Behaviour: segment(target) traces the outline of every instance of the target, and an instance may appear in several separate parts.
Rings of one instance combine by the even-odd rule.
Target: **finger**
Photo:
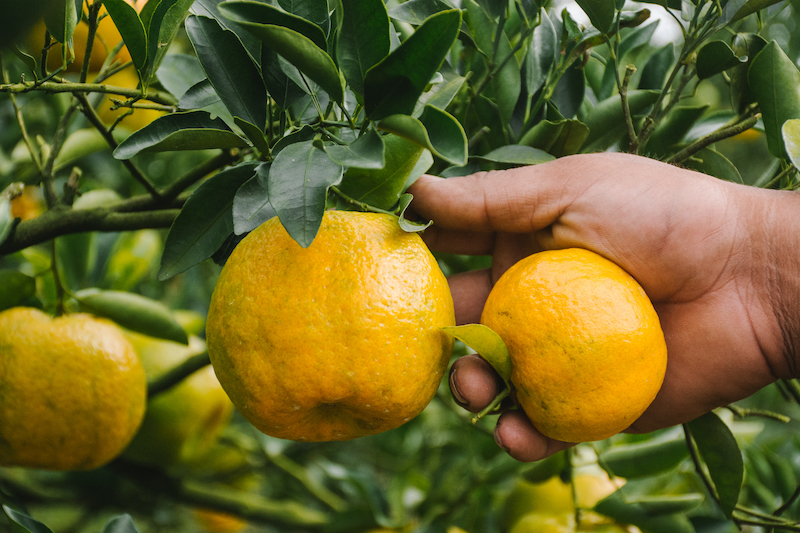
[[[541,460],[559,451],[569,448],[575,444],[552,439],[541,434],[533,425],[522,410],[509,410],[502,414],[498,420],[494,434],[497,444],[516,460],[524,462],[529,462]]]
[[[454,304],[456,324],[479,323],[483,308],[493,284],[491,269],[482,269],[456,274],[449,277],[448,281]]]
[[[495,233],[464,231],[439,227],[435,224],[425,230],[421,235],[424,241],[429,248],[440,252],[469,255],[487,255],[491,254],[494,247]]]
[[[476,354],[461,357],[452,365],[449,377],[449,381],[451,392],[456,402],[465,409],[474,413],[479,412],[488,406],[497,395],[501,387],[499,377],[488,362]]]

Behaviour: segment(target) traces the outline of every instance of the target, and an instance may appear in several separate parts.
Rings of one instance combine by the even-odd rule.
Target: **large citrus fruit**
[[[30,467],[57,470],[76,470],[96,468],[108,462],[121,452],[136,432],[144,414],[146,397],[145,373],[133,348],[117,326],[85,314],[72,314],[53,319],[39,310],[28,308],[13,308],[0,313],[0,465]]]
[[[180,383],[150,400],[141,427],[130,444],[123,453],[123,457],[133,461],[154,466],[167,467],[177,465],[188,465],[203,458],[210,450],[218,438],[220,431],[228,422],[234,408],[218,381],[211,366],[207,366],[192,374]],[[154,380],[190,357],[205,351],[205,343],[193,335],[188,346],[129,332],[125,334],[136,350],[143,364],[148,380]]]
[[[515,388],[518,401],[536,428],[547,437],[569,442],[580,442],[604,439],[624,430],[642,414],[655,397],[663,381],[667,359],[666,345],[657,314],[644,291],[629,274],[612,262],[595,253],[580,249],[567,249],[534,254],[517,263],[504,274],[493,288],[484,307],[481,322],[493,329],[507,344],[512,364],[511,381]]]
[[[452,352],[452,340],[439,328],[454,324],[453,304],[446,279],[419,236],[400,230],[396,218],[386,215],[327,210],[317,237],[308,248],[302,248],[289,236],[276,217],[261,225],[236,247],[219,277],[208,314],[207,337],[210,357],[222,385],[242,415],[263,432],[276,437],[310,441],[346,440],[395,428],[419,414],[434,395]]]

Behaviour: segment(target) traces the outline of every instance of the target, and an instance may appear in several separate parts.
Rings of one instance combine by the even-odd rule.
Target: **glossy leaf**
[[[785,53],[776,42],[772,41],[761,50],[753,61],[750,67],[748,76],[749,84],[755,96],[761,111],[769,149],[770,153],[776,157],[785,157],[786,154],[781,133],[781,127],[786,120],[800,118],[800,73],[797,66]]]
[[[258,163],[246,162],[218,173],[201,184],[188,199],[171,227],[165,243],[158,279],[163,281],[179,273],[212,256],[233,231],[232,206],[236,192],[244,183],[254,175]]]
[[[531,98],[545,83],[551,68],[557,58],[557,36],[555,28],[545,9],[540,10],[540,23],[534,30],[525,63],[525,78],[528,97]]]
[[[190,11],[193,14],[215,19],[223,28],[233,31],[237,36],[248,53],[257,64],[260,60],[262,43],[261,41],[237,23],[223,16],[218,7],[225,0],[195,0]]]
[[[0,310],[4,310],[19,305],[35,295],[36,289],[35,279],[15,270],[3,269],[0,272]]]
[[[586,116],[584,122],[589,128],[589,135],[584,146],[583,151],[603,151],[619,140],[626,130],[620,97],[613,96],[595,105]],[[635,90],[628,93],[628,99],[630,111],[634,115],[641,113],[654,104],[658,97],[660,91],[649,91]]]
[[[390,209],[396,204],[405,188],[407,180],[413,171],[424,150],[422,146],[399,136],[390,134],[383,137],[385,164],[379,169],[348,168],[344,175],[340,188],[343,193],[357,200],[382,209]]]
[[[682,432],[670,432],[664,437],[658,437],[639,442],[615,445],[604,451],[600,457],[602,466],[614,475],[628,479],[652,476],[661,473],[672,470],[689,457],[689,452]]]
[[[662,495],[639,497],[632,499],[625,499],[629,505],[635,505],[639,507],[646,513],[652,516],[671,515],[679,513],[687,513],[697,508],[705,499],[704,495],[699,493],[687,493],[689,494],[669,495]]]
[[[208,78],[205,78],[187,89],[181,97],[179,101],[179,106],[184,109],[196,109],[203,108],[207,106],[222,102],[219,96]]]
[[[25,531],[29,533],[53,533],[48,527],[24,513],[11,508],[5,505],[1,506],[10,520],[11,520],[19,526]]]
[[[326,35],[330,29],[330,18],[329,10],[334,8],[332,6],[329,8],[327,1],[315,0],[277,0],[280,7],[289,13],[311,22],[320,27]]]
[[[697,72],[699,79],[704,79],[739,65],[747,60],[747,58],[739,58],[726,42],[718,41],[712,41],[705,45],[698,51],[696,63]]]
[[[385,118],[378,123],[378,128],[406,138],[426,148],[446,161],[456,165],[465,165],[467,160],[467,141],[466,136],[459,122],[446,112],[431,106],[426,107],[419,119],[405,115],[393,115]]]
[[[747,106],[756,102],[756,96],[750,86],[748,78],[748,73],[753,61],[758,55],[768,44],[766,40],[756,33],[740,33],[735,36],[733,42],[733,49],[735,54],[739,57],[748,57],[747,62],[731,69],[729,73],[731,80],[731,101],[733,109],[740,113],[744,112]]]
[[[387,56],[390,50],[389,29],[390,23],[384,2],[380,0],[342,0],[343,10],[342,29],[339,35],[336,51],[336,55],[339,66],[346,80],[354,92],[364,95],[364,78],[368,70]]]
[[[53,0],[48,8],[44,13],[44,21],[48,31],[53,39],[61,43],[65,43],[71,39],[75,29],[80,19],[81,11],[82,1],[70,0]]]
[[[171,44],[181,27],[194,0],[161,0],[157,5],[152,13],[147,31],[147,38],[148,48],[147,53],[149,74],[145,77],[146,81],[157,71]]]
[[[414,111],[413,116],[419,117],[423,111],[425,106],[430,105],[445,110],[459,92],[466,81],[466,77],[457,74],[445,64],[442,67],[443,81],[433,84],[430,90],[423,93],[418,100]]]
[[[398,207],[400,212],[398,223],[402,230],[409,233],[414,233],[423,231],[432,225],[433,221],[422,222],[409,220],[405,217],[405,213],[414,197],[410,194],[403,194],[400,198]]]
[[[186,333],[172,315],[169,309],[160,302],[135,293],[116,291],[104,291],[96,289],[85,289],[74,293],[75,298],[81,310],[92,314],[110,319],[124,328],[156,338],[169,340],[186,345],[188,341]]]
[[[218,118],[212,119],[208,113],[203,111],[188,111],[190,112],[174,113],[158,118],[148,125],[132,134],[123,142],[118,145],[113,154],[116,159],[128,159],[140,153],[153,152],[209,149],[218,148],[223,149],[247,146],[245,142],[228,128],[224,121]]]
[[[720,179],[737,183],[743,183],[743,179],[737,167],[726,157],[721,153],[710,147],[707,147],[697,153],[689,160],[684,163],[689,168],[716,177]]]
[[[304,90],[299,87],[284,71],[281,65],[280,56],[266,45],[261,45],[261,52],[262,75],[269,94],[280,109],[286,109],[305,94]]]
[[[786,151],[789,159],[796,169],[800,170],[800,119],[789,119],[782,125],[782,135]]]
[[[554,156],[540,149],[522,145],[508,145],[496,149],[484,155],[476,156],[476,158],[487,161],[517,165],[533,165],[555,160]]]
[[[457,35],[461,20],[461,12],[457,10],[448,10],[429,17],[412,35],[380,62],[367,71],[364,82],[365,109],[370,120],[379,120],[394,114],[412,115],[416,103],[449,51]]]
[[[719,499],[720,508],[726,516],[730,518],[737,502],[742,485],[744,473],[744,467],[741,452],[734,436],[726,424],[714,412],[709,412],[685,425],[705,464]]]
[[[720,24],[730,24],[738,21],[756,12],[771,6],[780,2],[782,0],[747,0],[742,6],[740,2],[732,1],[728,2],[723,9],[723,13],[718,22]]]
[[[325,147],[325,150],[333,161],[344,167],[349,167],[365,169],[380,169],[384,167],[385,163],[383,142],[380,135],[373,130],[372,129],[348,145],[329,145]]]
[[[268,183],[270,202],[290,236],[303,247],[309,247],[317,233],[322,220],[326,204],[327,192],[330,186],[338,184],[342,180],[343,168],[332,160],[324,151],[314,146],[312,140],[288,145],[277,155],[270,169]]]
[[[145,65],[147,61],[147,37],[145,28],[134,7],[124,0],[104,0],[103,4],[118,30],[131,56],[132,61],[139,72],[144,72]]]
[[[677,147],[692,128],[709,108],[706,104],[702,106],[676,106],[670,114],[656,127],[646,145],[645,151],[653,157],[659,159],[675,152]]]
[[[266,123],[266,90],[261,76],[257,68],[235,35],[230,30],[224,30],[215,20],[192,15],[186,20],[185,27],[205,73],[222,101],[232,115],[252,124],[263,131]]]
[[[421,24],[430,16],[442,11],[453,9],[454,5],[445,0],[409,0],[393,7],[388,14],[392,19],[408,23],[416,26]]]
[[[675,47],[673,43],[668,43],[657,52],[650,57],[644,65],[638,87],[641,90],[661,90],[667,78],[667,74],[671,69],[675,61]]]
[[[482,324],[468,324],[459,326],[447,326],[442,329],[474,350],[490,364],[509,387],[512,368],[509,352],[503,340],[489,327]]]
[[[276,216],[276,212],[269,201],[269,172],[271,163],[261,163],[255,170],[255,175],[242,185],[237,191],[234,198],[232,211],[234,230],[235,235],[241,235],[253,230],[264,222]]]
[[[139,531],[136,527],[130,515],[125,514],[112,517],[105,525],[101,533],[139,533]]]
[[[281,26],[295,31],[308,38],[318,47],[323,50],[328,50],[324,32],[319,26],[303,18],[263,2],[249,0],[239,1],[228,1],[220,3],[218,7],[222,13],[235,20],[245,20],[252,23]]]
[[[264,133],[263,129],[258,127],[253,124],[238,117],[234,117],[234,122],[251,142],[256,149],[263,154],[269,154],[270,150],[269,145]]]
[[[300,33],[285,27],[268,24],[255,23],[239,17],[237,13],[225,8],[221,7],[223,14],[244,27],[270,48],[282,56],[310,79],[319,84],[335,101],[342,102],[344,97],[344,89],[343,80],[335,64],[329,55],[309,38]]]
[[[519,144],[533,147],[544,151],[556,157],[561,157],[578,153],[589,135],[589,128],[582,122],[572,119],[565,119],[555,121],[543,120],[539,122],[520,139]]]
[[[162,64],[157,73],[157,78],[160,84],[178,100],[180,100],[190,88],[207,78],[196,56],[187,54],[172,53],[167,55],[162,62]]]
[[[589,18],[593,26],[601,32],[606,33],[610,32],[615,15],[615,5],[613,0],[577,0],[578,5],[580,6]]]
[[[626,492],[625,486],[598,502],[593,509],[596,512],[609,517],[619,522],[634,525],[649,533],[695,533],[695,529],[684,513],[668,514],[651,514],[645,505],[638,503],[633,499],[627,500],[625,496]]]

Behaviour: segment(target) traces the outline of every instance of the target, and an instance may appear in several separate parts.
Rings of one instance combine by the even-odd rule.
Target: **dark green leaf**
[[[416,26],[421,24],[430,16],[442,11],[452,9],[456,7],[445,0],[408,0],[392,8],[388,14],[392,19],[408,23]]]
[[[616,476],[630,479],[650,476],[671,470],[689,457],[689,452],[682,432],[678,434],[670,433],[662,438],[654,438],[639,442],[612,446],[600,455],[601,465]]]
[[[650,515],[646,506],[626,498],[626,487],[623,487],[595,504],[594,511],[609,517],[620,523],[632,524],[649,533],[695,533],[695,528],[683,513]]]
[[[134,7],[124,0],[104,0],[103,4],[111,17],[121,36],[131,56],[133,62],[136,68],[140,73],[144,73],[145,66],[147,61],[147,37],[145,28]]]
[[[628,54],[637,50],[643,46],[649,44],[653,35],[658,27],[660,22],[659,20],[655,20],[655,21],[645,26],[638,27],[628,33],[621,42],[619,48],[619,60],[621,61]]]
[[[661,159],[674,152],[676,148],[696,123],[704,114],[709,106],[705,105],[702,106],[676,106],[657,127],[646,144],[645,153],[657,159]]]
[[[748,0],[743,6],[734,12],[733,7],[739,4],[735,2],[728,2],[723,9],[723,14],[720,18],[719,24],[729,24],[742,19],[760,10],[764,9],[780,2],[782,0]],[[734,14],[731,16],[731,11]]]
[[[281,68],[280,56],[266,45],[261,45],[261,53],[262,75],[268,92],[280,109],[285,109],[304,95],[305,93]]]
[[[76,4],[76,0],[53,0],[50,4],[49,9],[45,10],[44,15],[44,21],[48,31],[53,39],[61,43],[65,43],[71,39],[76,26],[80,20],[82,1]]]
[[[136,527],[130,515],[125,514],[112,517],[105,525],[101,533],[139,533],[139,531]]]
[[[35,279],[15,270],[3,269],[0,272],[0,310],[8,309],[19,305],[35,295],[36,289]]]
[[[269,154],[270,149],[263,130],[248,122],[237,117],[234,117],[234,123],[239,127],[252,143],[255,148],[259,150],[263,154]]]
[[[796,169],[800,170],[800,119],[789,119],[782,125],[782,135],[786,151],[789,159],[795,167]]]
[[[383,168],[385,164],[384,155],[384,146],[381,137],[374,130],[370,130],[350,144],[346,145],[329,145],[324,148],[333,161],[344,167],[349,167],[365,169],[379,169]]]
[[[324,32],[319,26],[303,18],[282,10],[274,6],[258,1],[242,0],[244,1],[227,1],[219,4],[218,8],[224,15],[236,20],[248,21],[252,23],[280,26],[290,29],[310,39],[316,46],[325,51],[328,50]]]
[[[638,87],[641,90],[661,90],[663,86],[667,76],[675,61],[675,48],[673,43],[669,43],[660,50],[651,56],[646,63],[642,72]]]
[[[413,115],[418,118],[424,109],[425,105],[430,105],[445,110],[459,92],[466,81],[466,77],[458,75],[445,62],[442,66],[443,81],[433,84],[430,90],[423,93],[418,100]]]
[[[528,146],[518,145],[509,145],[495,149],[484,155],[475,157],[487,161],[517,165],[533,165],[555,160],[554,156],[542,150]]]
[[[737,502],[742,485],[744,470],[742,455],[735,438],[726,424],[712,411],[684,425],[686,426],[705,464],[718,496],[720,507],[724,514],[730,518]]]
[[[223,13],[244,27],[270,48],[282,56],[309,78],[320,85],[335,101],[342,102],[344,97],[344,87],[343,80],[335,64],[329,55],[309,38],[300,33],[286,27],[269,24],[261,24],[238,17],[236,13],[224,8]]]
[[[277,155],[269,171],[268,186],[270,203],[275,210],[282,224],[292,238],[303,247],[309,247],[317,233],[322,220],[326,204],[327,192],[331,185],[337,184],[342,180],[343,168],[331,160],[324,151],[315,147],[311,140],[288,145]]]
[[[344,174],[340,188],[343,193],[354,199],[382,209],[389,209],[395,205],[406,186],[406,182],[414,169],[424,150],[422,146],[399,136],[391,134],[383,137],[385,164],[379,169],[371,169],[349,168]]]
[[[116,159],[128,159],[140,153],[151,152],[209,149],[218,148],[223,149],[247,146],[246,143],[229,129],[223,120],[218,118],[212,119],[208,113],[203,111],[188,111],[190,112],[174,113],[158,118],[148,125],[132,134],[116,148],[113,154]]]
[[[578,5],[582,8],[591,21],[594,27],[603,33],[609,33],[615,16],[615,4],[613,0],[577,0]]]
[[[545,9],[540,10],[540,24],[535,28],[525,62],[525,78],[528,97],[531,98],[545,83],[551,68],[556,59],[558,46],[556,30]]]
[[[770,153],[776,157],[787,157],[781,133],[781,127],[786,120],[800,118],[800,75],[797,66],[784,52],[776,42],[772,41],[756,56],[750,67],[748,77],[750,86],[755,96],[761,110]]]
[[[178,31],[181,27],[194,0],[161,0],[157,5],[152,13],[147,30],[148,51],[147,52],[149,75],[145,76],[145,82],[157,71]],[[151,0],[148,4],[154,3]]]
[[[157,73],[157,78],[161,85],[179,101],[189,89],[200,82],[207,79],[198,59],[193,55],[173,53],[168,55],[163,59],[162,64]]]
[[[429,17],[411,36],[379,63],[369,69],[365,77],[364,86],[365,107],[368,117],[372,120],[379,120],[393,114],[412,115],[416,103],[449,51],[457,35],[461,20],[461,12],[457,10],[448,10]]]
[[[586,116],[584,122],[589,128],[589,135],[584,146],[583,151],[603,151],[619,140],[626,130],[620,98],[615,95],[597,104]],[[641,113],[654,104],[661,91],[651,91],[635,90],[628,93],[628,102],[632,116]]]
[[[555,121],[543,120],[538,123],[520,139],[519,144],[533,147],[544,151],[556,157],[561,157],[578,153],[589,135],[589,128],[582,122],[572,119],[564,119]]]
[[[503,380],[508,388],[510,381],[512,367],[509,352],[504,342],[496,332],[482,324],[468,324],[459,326],[447,326],[442,329],[471,348],[489,363]]]
[[[15,523],[22,527],[26,531],[30,533],[53,533],[48,527],[24,513],[11,508],[3,504],[3,509],[8,517]]]
[[[282,149],[295,143],[312,140],[316,135],[316,130],[311,126],[305,123],[302,128],[286,135],[276,142],[273,148],[273,155],[277,155]]]
[[[746,63],[738,66],[730,70],[729,74],[731,79],[731,101],[733,109],[740,113],[744,112],[749,105],[756,102],[756,98],[754,93],[750,87],[748,79],[748,73],[753,61],[760,51],[769,43],[756,33],[740,33],[735,36],[733,42],[733,49],[736,56],[748,58]]]
[[[97,250],[93,232],[88,232],[65,235],[55,239],[55,245],[60,273],[66,286],[74,289],[85,285],[87,277],[97,258]]]
[[[247,162],[225,170],[213,176],[201,184],[191,195],[171,227],[165,243],[158,279],[165,280],[212,256],[234,229],[232,215],[232,207],[236,191],[255,174],[257,163]]]
[[[262,42],[240,25],[228,19],[221,14],[217,6],[225,0],[196,0],[192,5],[191,12],[196,15],[203,16],[214,19],[224,28],[233,31],[237,36],[253,60],[257,63],[260,61]]]
[[[222,101],[233,116],[242,119],[263,131],[266,123],[266,90],[261,76],[256,66],[235,35],[231,31],[223,29],[217,22],[212,19],[192,15],[186,20],[185,27],[205,73]]]
[[[696,63],[697,72],[699,79],[704,79],[739,65],[748,59],[737,57],[733,50],[724,41],[710,41],[698,51]]]
[[[255,170],[256,174],[241,186],[235,194],[232,211],[234,228],[234,233],[241,235],[253,230],[264,222],[274,217],[276,213],[269,201],[269,192],[268,188],[270,163],[262,163]]]
[[[179,106],[184,109],[198,109],[221,102],[220,98],[210,81],[205,78],[189,88],[181,97],[179,101]]]
[[[415,142],[420,145],[429,149],[444,160],[456,165],[465,165],[467,158],[467,141],[466,136],[459,122],[446,112],[432,106],[426,106],[419,119],[405,115],[393,115],[385,118],[379,122],[378,127],[383,130],[399,135]]]
[[[574,118],[581,106],[585,95],[585,81],[583,69],[579,68],[577,64],[574,64],[568,68],[557,84],[553,95],[550,102],[556,106],[559,111],[564,117],[569,119]]]
[[[288,12],[313,23],[322,28],[324,33],[328,33],[330,25],[328,2],[319,0],[278,0],[279,6]]]
[[[709,147],[707,147],[697,153],[690,159],[684,163],[687,167],[723,180],[730,181],[736,183],[743,183],[742,177],[736,166],[727,158],[719,152]]]
[[[532,483],[542,483],[557,475],[559,475],[566,469],[568,465],[566,452],[562,451],[554,454],[544,459],[525,466],[520,473],[523,479]]]
[[[358,94],[364,95],[364,78],[368,70],[383,59],[390,51],[389,30],[390,23],[384,2],[380,0],[342,0],[343,10],[342,28],[338,40],[336,55],[340,69],[351,88]]]
[[[184,330],[172,315],[169,309],[159,302],[138,294],[119,291],[104,291],[96,289],[85,289],[74,293],[75,298],[81,310],[92,314],[110,319],[125,328],[140,333],[157,338],[170,340],[184,345],[188,344],[188,338]]]

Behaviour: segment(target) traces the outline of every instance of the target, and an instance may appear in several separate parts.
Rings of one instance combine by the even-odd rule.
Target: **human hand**
[[[788,307],[800,284],[797,260],[780,251],[791,245],[789,224],[794,224],[798,197],[793,193],[764,190],[738,185],[642,157],[623,154],[594,154],[567,157],[545,164],[447,179],[424,176],[408,190],[414,195],[412,209],[435,223],[422,236],[432,250],[462,254],[493,256],[492,268],[454,275],[449,279],[459,324],[479,322],[483,305],[495,281],[512,265],[527,255],[543,250],[577,247],[593,250],[621,266],[641,284],[658,312],[668,347],[668,366],[662,388],[653,403],[628,431],[646,432],[689,421],[715,408],[746,397],[779,378],[796,376],[794,353],[798,328]],[[571,445],[542,436],[521,411],[513,410],[499,416],[494,438],[512,457],[524,461],[538,460]],[[498,391],[501,382],[488,364],[477,356],[461,357],[451,368],[450,385],[456,401],[474,413],[487,406]]]

